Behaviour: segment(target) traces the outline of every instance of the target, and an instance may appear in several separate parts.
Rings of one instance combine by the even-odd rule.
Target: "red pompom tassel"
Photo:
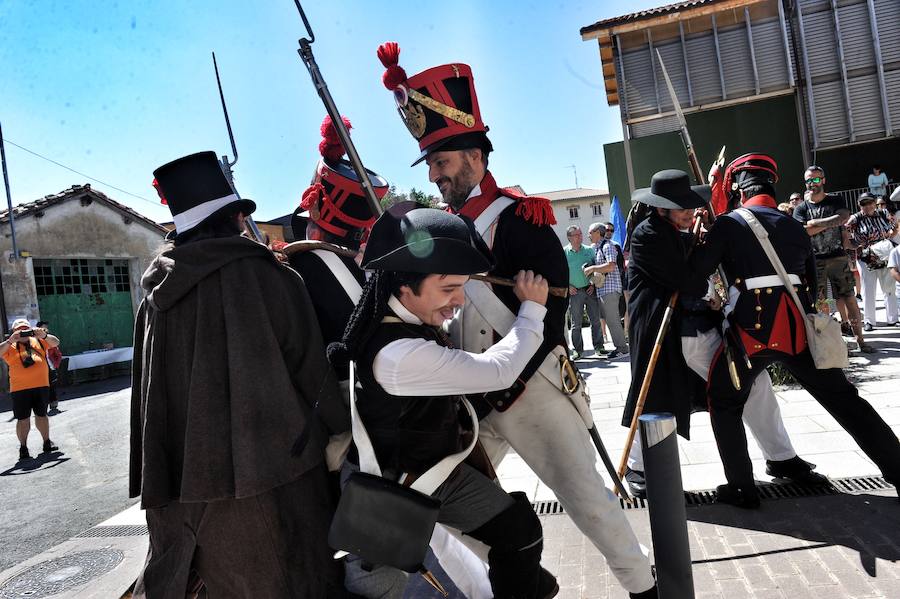
[[[168,203],[158,183],[157,179],[153,178],[152,185],[155,189],[160,199],[161,204],[167,205]]]
[[[400,50],[398,42],[385,42],[377,49],[377,55],[386,70],[382,78],[383,83],[388,90],[393,90],[407,80],[407,76],[404,69],[398,65]]]
[[[316,182],[308,187],[303,194],[300,203],[300,208],[304,210],[311,210],[317,203],[321,196],[325,194],[324,186],[320,183]]]
[[[345,153],[345,151],[330,116],[326,116],[323,121],[320,128],[320,132],[323,138],[319,145],[320,154],[328,161],[334,162],[340,160]],[[348,131],[352,129],[352,125],[347,117],[342,116],[341,118]]]

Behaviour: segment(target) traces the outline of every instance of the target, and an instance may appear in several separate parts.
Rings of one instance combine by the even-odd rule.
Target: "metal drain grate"
[[[142,536],[148,534],[148,529],[146,525],[120,525],[118,526],[100,526],[89,529],[75,536],[74,538],[100,538],[119,537]]]
[[[777,483],[762,483],[757,485],[761,500],[772,500],[847,494],[854,494],[875,491],[891,490],[895,487],[879,476],[868,476],[866,477],[851,477],[839,479],[830,479],[830,484],[816,485],[803,485],[795,482]],[[716,490],[702,490],[684,492],[686,507],[714,504],[716,500]],[[538,516],[563,514],[566,510],[555,500],[533,502],[534,510]],[[620,506],[626,510],[645,509],[649,506],[646,500],[636,498],[631,505],[619,499]]]
[[[114,569],[124,558],[124,554],[121,550],[103,549],[76,553],[45,561],[34,565],[14,576],[0,586],[0,599],[19,599],[23,598],[36,599],[52,596],[84,584]]]

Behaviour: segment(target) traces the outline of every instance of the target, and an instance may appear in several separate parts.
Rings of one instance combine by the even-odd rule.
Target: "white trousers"
[[[787,460],[797,455],[785,428],[778,403],[767,371],[763,370],[753,383],[743,411],[743,419],[766,459],[773,461]],[[682,337],[682,348],[687,365],[706,381],[712,360],[721,342],[721,335],[715,328],[709,331],[698,333],[697,337]],[[635,435],[629,455],[629,467],[633,470],[644,471],[641,445],[639,435]]]
[[[627,591],[636,593],[648,590],[654,583],[647,554],[638,541],[626,518],[618,500],[607,487],[596,466],[598,457],[582,418],[566,396],[539,373],[535,373],[528,382],[526,389],[509,410],[502,412],[493,411],[481,421],[480,439],[492,462],[497,467],[511,446],[545,484],[552,490],[570,518],[605,557],[612,572]]]
[[[876,270],[869,270],[864,263],[857,261],[861,282],[861,288],[860,292],[863,298],[864,306],[864,321],[874,326],[876,322],[876,287],[880,286],[885,299],[886,317],[888,325],[898,321],[898,300],[896,295],[897,283],[892,276],[888,267]]]

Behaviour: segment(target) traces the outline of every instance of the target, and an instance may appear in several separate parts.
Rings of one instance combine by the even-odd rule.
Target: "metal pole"
[[[805,35],[801,5],[798,1],[794,6],[796,10],[801,53],[803,65],[805,83],[810,121],[810,127],[812,131],[813,143],[813,152],[818,148],[819,144],[818,129],[815,109],[815,105],[811,73],[809,65],[809,60]],[[812,163],[815,163],[815,156],[813,154]]]
[[[755,84],[755,91],[758,96],[760,93],[760,84],[756,58],[755,53],[750,15],[748,7],[744,7],[744,12],[748,43]]]
[[[660,599],[688,599],[694,597],[691,556],[687,530],[685,505],[677,443],[676,424],[674,415],[667,413],[642,415],[639,420],[648,498],[651,533],[657,573],[658,590]]]
[[[679,32],[685,71],[685,76],[687,87],[689,106],[694,106],[694,99],[692,89],[689,63],[684,32],[683,22],[679,20]]]
[[[12,260],[16,260],[19,256],[17,245],[15,230],[14,215],[8,176],[5,152],[5,143],[2,132],[2,123],[0,123],[0,162],[2,162],[2,169],[8,208],[8,213],[11,231],[12,253]],[[4,327],[7,325],[4,321]]]
[[[626,75],[622,47],[620,38],[617,34],[615,37],[618,54],[619,67],[619,71],[621,75],[620,109],[623,131],[623,146],[625,157],[627,178],[629,193],[629,201],[633,192],[636,188],[630,149],[630,129],[627,123],[629,107],[628,104],[626,84]]]
[[[726,87],[722,63],[718,33],[716,15],[712,13],[711,18],[715,52],[723,100],[727,99]]]
[[[874,51],[876,63],[876,69],[878,77],[881,100],[885,129],[885,135],[889,137],[893,135],[890,111],[887,96],[882,53],[880,40],[877,23],[877,19],[874,4],[874,0],[868,0],[867,3]]]
[[[657,113],[661,114],[663,111],[661,104],[661,100],[659,92],[658,81],[654,58],[654,50],[651,31],[648,27],[646,32],[650,57],[650,64],[653,77],[655,95],[656,97]]]
[[[831,0],[836,46],[841,76],[843,93],[845,101],[849,139],[852,143],[856,138],[852,110],[852,106],[849,89],[846,64],[839,17],[837,4],[837,0]]]

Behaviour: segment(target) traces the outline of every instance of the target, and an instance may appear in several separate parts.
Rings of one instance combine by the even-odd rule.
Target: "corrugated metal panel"
[[[848,70],[875,66],[875,61],[867,3],[863,2],[849,6],[837,7],[846,66]]]
[[[679,40],[675,43],[662,44],[654,47],[659,51],[682,107],[687,107],[689,103],[682,48]],[[673,106],[658,59],[655,63],[657,68],[657,80],[659,88],[660,103],[664,112],[672,110]]]
[[[852,110],[854,129],[855,136],[865,136],[885,132],[878,81],[876,74],[866,76],[850,78],[848,84]]]
[[[732,98],[751,95],[755,95],[755,82],[746,28],[743,26],[731,27],[727,29],[720,29],[718,33],[727,97]]]
[[[632,131],[635,138],[639,138],[657,134],[679,130],[679,125],[676,117],[672,115],[664,117],[645,121],[638,123],[632,124]]]
[[[760,83],[760,89],[762,93],[789,88],[789,83],[782,31],[778,19],[752,23],[753,44],[757,63],[757,67]]]
[[[885,82],[888,101],[888,105],[891,116],[891,121],[894,132],[900,131],[900,70],[895,70],[885,73]]]
[[[900,29],[900,3],[896,0],[875,0],[875,9],[881,46],[881,50],[883,61],[887,63],[894,61],[900,61],[900,43],[897,42]]]
[[[813,91],[820,147],[841,143],[849,141],[849,136],[847,124],[847,116],[844,101],[841,80],[813,85]]]
[[[800,0],[799,3],[802,9],[804,14],[815,11],[820,10],[830,9],[830,0]]]
[[[685,38],[691,74],[691,81],[695,104],[700,104],[718,101],[722,100],[721,87],[716,59],[714,42],[711,32]]]
[[[657,102],[652,70],[650,66],[650,56],[649,47],[625,52],[623,56],[625,76],[625,89],[629,116],[633,117],[657,112]]]
[[[809,14],[804,11],[803,18],[804,32],[810,71],[813,78],[820,76],[831,75],[839,72],[839,66],[832,14],[830,10]]]

